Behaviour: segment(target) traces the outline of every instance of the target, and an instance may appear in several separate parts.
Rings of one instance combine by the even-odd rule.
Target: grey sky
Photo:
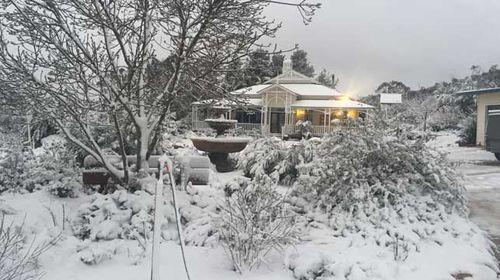
[[[496,0],[322,0],[323,6],[317,13],[310,25],[304,26],[296,10],[279,6],[271,6],[268,11],[269,15],[283,22],[283,27],[274,41],[281,48],[291,48],[295,43],[308,52],[310,60],[314,65],[318,73],[323,67],[336,74],[340,79],[339,88],[354,95],[365,95],[373,92],[377,85],[386,80],[399,80],[414,88],[430,85],[437,81],[448,80],[453,77],[462,77],[469,74],[471,65],[479,65],[486,71],[492,64],[500,64],[500,1]]]

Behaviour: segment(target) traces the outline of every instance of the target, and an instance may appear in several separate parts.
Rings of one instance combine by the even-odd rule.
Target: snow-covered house
[[[238,90],[231,93],[234,99],[241,101],[237,102],[227,100],[215,102],[209,101],[193,102],[192,118],[194,129],[204,129],[207,125],[203,122],[207,110],[221,108],[227,108],[226,118],[238,120],[237,126],[243,129],[256,129],[261,130],[263,134],[286,134],[294,131],[296,124],[299,120],[304,121],[309,121],[311,132],[316,135],[321,135],[334,129],[337,122],[343,119],[363,117],[367,110],[374,107],[351,99],[346,95],[341,93],[336,90],[321,84],[317,81],[293,70],[290,61],[285,61],[282,74],[261,84]]]

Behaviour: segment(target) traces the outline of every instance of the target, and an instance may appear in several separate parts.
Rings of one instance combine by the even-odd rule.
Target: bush
[[[284,142],[276,138],[262,138],[250,143],[245,150],[240,153],[238,157],[238,167],[243,169],[245,176],[262,183],[279,182],[286,185],[291,185],[295,180],[298,174],[296,168],[299,164],[311,161],[313,157],[312,140],[304,140],[289,147],[285,146]]]
[[[38,279],[40,273],[38,270],[38,257],[57,241],[56,239],[46,243],[35,244],[34,240],[30,241],[25,236],[22,231],[22,226],[16,226],[12,224],[6,224],[4,213],[0,212],[0,280],[17,280]]]
[[[472,114],[462,121],[460,125],[460,130],[458,144],[461,145],[475,145],[476,143],[477,118],[477,114]]]
[[[428,127],[431,131],[436,132],[453,129],[457,129],[458,124],[458,120],[461,116],[458,113],[454,112],[444,111],[446,112],[439,111],[430,115],[428,122]]]
[[[51,193],[60,197],[75,197],[81,187],[80,176],[71,152],[67,150],[64,140],[58,136],[55,135],[42,139],[43,147],[36,149],[36,154],[32,153],[28,148],[24,148],[21,144],[18,136],[12,134],[8,135],[3,135],[0,142],[3,146],[0,150],[0,193],[7,191],[19,192],[26,191],[31,192],[45,188]]]
[[[152,233],[153,221],[153,203],[154,197],[149,193],[142,191],[137,191],[132,194],[124,190],[119,190],[110,195],[95,194],[91,202],[82,205],[78,210],[76,216],[72,221],[72,226],[73,234],[77,237],[84,240],[89,239],[93,241],[120,239],[127,239],[150,238]],[[167,222],[173,220],[173,209],[165,209],[164,215]]]
[[[299,168],[299,177],[294,185],[293,196],[303,199],[308,203],[301,204],[305,207],[313,206],[303,211],[318,211],[329,214],[335,227],[342,228],[351,227],[350,230],[359,231],[360,227],[357,221],[362,221],[375,225],[394,219],[401,221],[419,221],[431,223],[443,218],[445,214],[457,213],[463,216],[466,212],[463,194],[463,188],[457,181],[457,175],[441,154],[429,148],[420,140],[412,141],[384,136],[382,132],[365,127],[341,130],[327,136],[317,148],[315,158],[312,162],[303,164]],[[339,220],[344,217],[344,221]]]
[[[125,190],[118,190],[111,194],[105,195],[96,193],[90,202],[81,205],[71,223],[73,235],[82,240],[97,241],[106,241],[119,239],[136,240],[143,242],[152,239],[154,210],[154,195],[146,191],[137,191],[130,193]],[[210,218],[207,212],[212,212],[216,209],[205,209],[216,203],[204,195],[195,194],[190,201],[182,201],[179,210],[185,234],[185,242],[189,245],[200,246],[211,245],[216,238],[215,231],[210,224]],[[166,240],[177,240],[176,224],[173,207],[169,195],[164,195],[163,220],[161,230],[162,238]],[[147,190],[154,189],[156,182],[155,178],[149,177],[141,180],[138,184],[147,185],[140,188]]]
[[[18,191],[22,185],[23,181],[22,175],[23,177],[25,162],[31,158],[27,152],[24,152],[18,135],[14,134],[4,134],[0,133],[0,194],[6,191]]]
[[[247,179],[240,179],[238,183],[239,187],[229,186],[230,191],[225,191],[228,195],[224,204],[220,206],[221,210],[220,217],[217,226],[221,243],[226,253],[232,261],[234,269],[240,273],[245,269],[250,270],[256,268],[264,261],[267,254],[273,250],[282,251],[286,245],[294,244],[297,240],[297,230],[294,224],[294,218],[284,201],[283,196],[277,192],[271,185],[263,185]]]

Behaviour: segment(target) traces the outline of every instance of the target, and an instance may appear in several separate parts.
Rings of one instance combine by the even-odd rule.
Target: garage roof
[[[497,87],[493,88],[489,88],[479,89],[460,91],[455,94],[461,95],[459,94],[470,94],[475,95],[479,94],[492,93],[500,93],[500,87]]]

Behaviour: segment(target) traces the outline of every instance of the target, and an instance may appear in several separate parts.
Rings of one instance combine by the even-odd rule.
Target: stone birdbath
[[[225,131],[233,127],[238,121],[225,119],[222,114],[221,117],[217,119],[205,119],[205,121],[210,127],[216,131],[216,137],[192,137],[191,140],[194,146],[201,151],[207,152],[211,162],[215,165],[218,172],[229,172],[235,169],[234,163],[231,162],[228,158],[228,154],[242,151],[247,145],[251,138],[245,137],[227,137],[223,135]]]

